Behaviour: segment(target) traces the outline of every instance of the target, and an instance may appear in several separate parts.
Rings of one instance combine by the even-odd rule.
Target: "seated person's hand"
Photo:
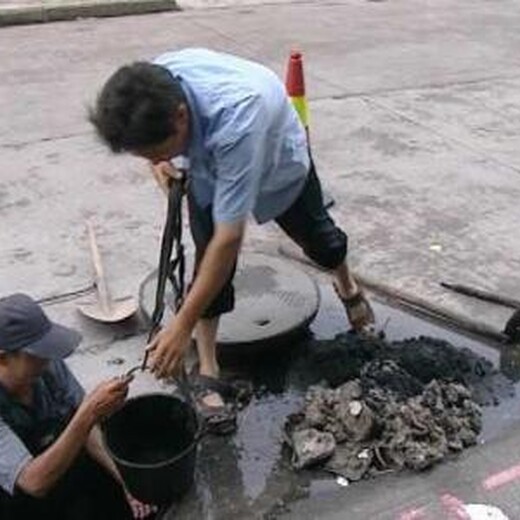
[[[157,506],[145,504],[134,498],[129,492],[125,490],[126,498],[132,510],[135,519],[145,519],[150,515],[157,512]]]
[[[122,406],[127,397],[129,384],[133,377],[117,377],[100,383],[93,391],[86,395],[80,407],[79,412],[84,411],[90,414],[96,422],[110,415]]]

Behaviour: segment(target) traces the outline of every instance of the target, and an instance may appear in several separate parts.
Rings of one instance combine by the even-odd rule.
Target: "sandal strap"
[[[192,385],[195,393],[202,394],[207,394],[208,391],[217,393],[224,399],[231,399],[235,398],[237,394],[237,390],[233,385],[222,380],[214,377],[199,374],[192,377]]]
[[[208,433],[220,435],[224,435],[232,433],[237,430],[237,421],[236,412],[230,407],[226,405],[217,407],[206,406],[199,402],[198,407],[199,413],[204,423],[204,430]]]
[[[353,328],[357,329],[359,320],[356,319],[352,320],[352,312],[355,307],[362,305],[366,307],[366,311],[368,314],[368,322],[373,324],[374,320],[374,313],[369,301],[368,301],[362,288],[359,286],[357,292],[353,295],[346,298],[339,293],[338,289],[334,284],[334,288],[347,313],[348,317]]]
[[[341,301],[346,305],[350,307],[353,307],[358,305],[362,303],[364,304],[366,301],[365,295],[361,289],[359,289],[354,295],[347,297],[349,298],[342,297],[340,296]]]

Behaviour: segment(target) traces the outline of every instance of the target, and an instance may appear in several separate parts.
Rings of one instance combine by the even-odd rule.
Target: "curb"
[[[4,7],[0,8],[0,27],[18,25],[70,20],[92,17],[109,17],[144,14],[159,12],[180,10],[175,0],[141,0],[137,1],[125,0],[108,2],[103,0],[78,3],[73,3],[56,6],[36,6]]]

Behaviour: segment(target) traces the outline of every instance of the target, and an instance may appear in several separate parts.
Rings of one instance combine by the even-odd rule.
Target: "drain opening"
[[[267,326],[267,325],[271,323],[271,320],[269,319],[258,319],[254,321],[255,324],[261,327]]]

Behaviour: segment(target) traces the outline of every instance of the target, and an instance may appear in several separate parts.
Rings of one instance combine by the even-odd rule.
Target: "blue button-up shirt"
[[[283,84],[273,72],[259,64],[236,57],[204,49],[186,49],[178,52],[169,52],[157,58],[155,63],[165,67],[180,81],[187,98],[191,119],[191,130],[188,154],[190,185],[197,203],[203,208],[211,205],[215,222],[231,222],[243,220],[252,212],[260,224],[279,216],[292,204],[302,189],[309,169],[310,162],[305,131],[287,95]]]

